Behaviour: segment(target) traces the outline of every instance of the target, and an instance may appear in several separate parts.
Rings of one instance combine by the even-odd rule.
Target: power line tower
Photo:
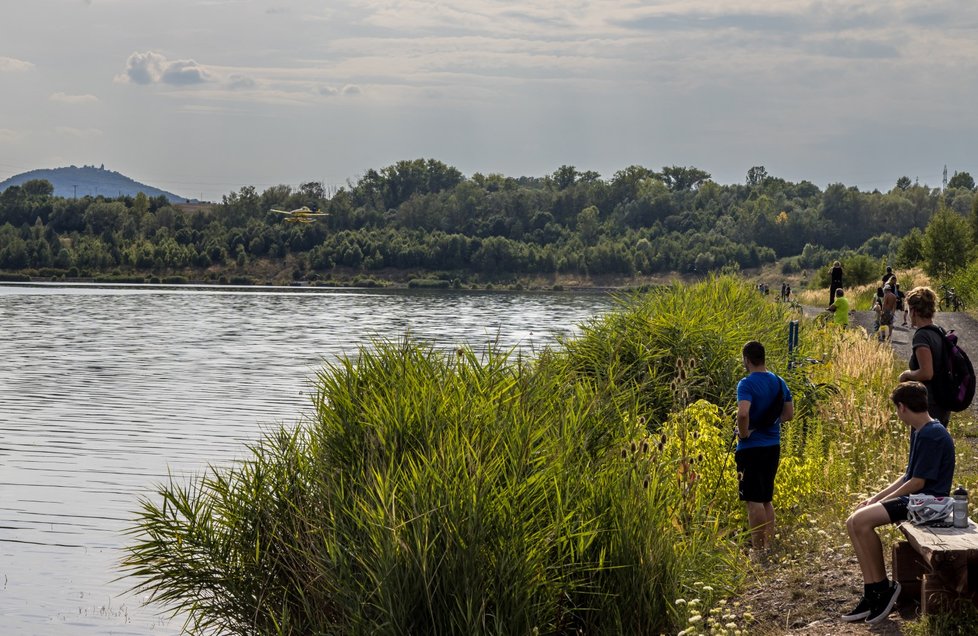
[[[943,171],[943,184],[942,191],[945,191],[947,189],[948,181],[947,167],[945,163]]]

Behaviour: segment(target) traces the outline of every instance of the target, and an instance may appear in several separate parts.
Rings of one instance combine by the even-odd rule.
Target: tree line
[[[956,173],[945,189],[929,188],[902,176],[888,192],[864,192],[837,182],[822,190],[807,180],[795,183],[768,174],[763,166],[750,168],[743,184],[718,184],[704,169],[669,165],[658,171],[631,165],[607,177],[565,165],[545,177],[509,177],[498,174],[464,176],[459,170],[434,159],[414,159],[371,171],[333,192],[316,182],[258,190],[245,186],[210,207],[170,205],[163,196],[56,198],[50,183],[39,179],[0,192],[0,267],[4,270],[183,274],[197,279],[253,270],[260,263],[276,265],[295,279],[315,279],[337,270],[371,273],[398,271],[435,273],[476,281],[537,274],[608,275],[627,276],[674,271],[703,273],[726,268],[747,268],[782,259],[785,270],[819,268],[828,259],[849,253],[896,260],[900,266],[922,263],[939,272],[966,265],[978,243],[978,211],[974,181],[968,173]],[[329,214],[311,224],[285,223],[273,208],[293,209],[304,205]]]

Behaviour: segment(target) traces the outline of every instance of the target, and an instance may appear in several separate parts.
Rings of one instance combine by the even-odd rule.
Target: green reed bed
[[[721,599],[735,590],[745,570],[743,506],[737,501],[730,438],[735,383],[741,377],[740,346],[753,337],[768,344],[773,366],[784,368],[787,313],[736,279],[725,278],[623,299],[618,310],[585,326],[581,335],[529,360],[491,348],[481,356],[466,348],[447,355],[413,341],[380,342],[321,370],[312,418],[270,434],[254,446],[250,459],[186,483],[173,479],[143,504],[123,567],[157,602],[187,616],[189,632],[284,634],[601,634],[671,632],[690,622],[718,631],[740,620],[727,610],[704,615],[699,598]],[[796,511],[822,504],[849,455],[839,449],[847,430],[816,403],[785,432],[787,450],[779,477],[781,521],[789,528]],[[789,377],[793,392],[817,403],[838,400],[842,391],[825,391],[800,372]]]

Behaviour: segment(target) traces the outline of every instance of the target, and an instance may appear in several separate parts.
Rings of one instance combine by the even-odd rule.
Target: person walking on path
[[[897,304],[897,297],[890,283],[883,287],[883,297],[881,303],[880,317],[881,339],[891,339]]]
[[[827,309],[834,314],[834,323],[841,326],[844,329],[848,327],[849,319],[849,305],[848,300],[844,295],[844,291],[840,289],[836,291],[836,297],[834,301]]]
[[[840,261],[836,260],[833,264],[831,271],[830,296],[830,300],[829,304],[833,303],[835,299],[835,292],[843,287],[843,270]]]
[[[935,369],[942,369],[945,365],[942,329],[935,324],[933,320],[937,303],[937,297],[934,291],[928,287],[916,287],[908,293],[905,300],[909,311],[910,325],[916,329],[912,341],[912,351],[907,370],[903,371],[899,377],[900,382],[913,381],[922,382],[927,390],[927,407],[930,415],[947,427],[949,424],[950,410],[937,404],[935,397],[935,382],[939,381],[935,373]]]
[[[748,375],[739,381],[737,388],[737,431],[738,441],[735,457],[738,479],[739,499],[746,503],[752,546],[760,554],[770,548],[775,530],[775,512],[772,504],[775,479],[779,464],[781,424],[793,418],[794,410],[791,393],[783,379],[766,369],[764,345],[757,341],[749,341],[742,349],[743,363]]]
[[[891,266],[887,266],[884,274],[882,275],[881,282],[884,286],[890,279],[890,278],[894,276],[893,270]]]
[[[954,443],[946,429],[928,413],[928,391],[920,382],[902,382],[892,392],[890,398],[896,409],[899,419],[908,425],[911,431],[909,460],[905,472],[883,490],[858,504],[857,508],[847,519],[846,528],[859,564],[864,583],[864,594],[855,608],[842,616],[842,620],[849,622],[862,621],[873,624],[880,622],[890,613],[901,591],[899,582],[889,580],[886,573],[882,544],[875,528],[906,520],[909,495],[917,493],[946,498],[950,491],[955,465]]]

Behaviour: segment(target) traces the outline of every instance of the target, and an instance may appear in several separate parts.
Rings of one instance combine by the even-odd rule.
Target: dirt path
[[[828,534],[816,539],[822,550],[820,554],[785,555],[779,562],[760,567],[755,573],[756,581],[741,599],[751,606],[756,621],[750,628],[751,633],[767,634],[826,635],[848,634],[903,635],[906,621],[918,618],[919,607],[915,604],[901,606],[884,622],[875,626],[845,623],[837,617],[861,596],[861,576],[843,527],[822,529]],[[978,360],[978,320],[966,313],[942,313],[937,318],[937,324],[958,334],[961,345],[974,360]],[[914,330],[908,326],[902,326],[902,314],[897,316],[891,341],[896,359],[905,365],[910,356]],[[853,313],[851,325],[860,325],[872,334],[873,312],[862,311]],[[978,438],[970,437],[963,430],[955,438],[957,445],[966,444],[972,449],[978,449]],[[952,433],[955,419],[978,419],[978,404],[972,404],[970,414],[952,414]],[[812,316],[821,313],[822,309],[805,307],[805,315]]]

